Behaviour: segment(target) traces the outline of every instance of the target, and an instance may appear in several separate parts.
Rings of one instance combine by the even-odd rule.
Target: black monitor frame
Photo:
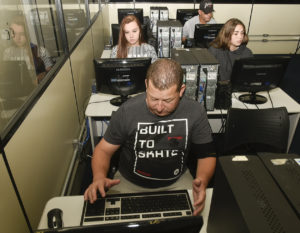
[[[112,39],[113,45],[114,46],[118,44],[120,28],[120,24],[111,24]],[[148,34],[147,29],[148,31],[147,25],[143,24],[140,26],[142,27],[142,31],[143,37],[146,42],[148,41]]]
[[[129,8],[119,8],[118,11],[118,21],[120,25],[121,23],[123,18],[128,15],[132,15],[136,16],[136,18],[141,22],[139,23],[143,24],[143,9],[141,8],[133,8],[135,9]]]
[[[182,24],[184,27],[185,22],[191,18],[197,15],[198,15],[198,10],[200,9],[177,9],[176,16],[176,20],[179,20]]]
[[[145,82],[147,70],[151,63],[151,57],[144,58],[115,58],[95,59],[94,64],[96,76],[96,80],[97,90],[102,93],[117,95],[120,95],[120,97],[115,98],[110,101],[111,105],[119,106],[123,103],[128,99],[128,95],[134,94],[145,91]]]
[[[291,58],[287,56],[257,56],[259,57],[243,58],[235,61],[232,72],[231,79],[232,92],[250,92],[239,96],[239,100],[244,103],[255,104],[262,104],[267,102],[267,98],[261,95],[256,94],[257,92],[264,91],[268,91],[277,87],[280,85],[281,80],[285,74],[286,68]]]
[[[216,38],[219,32],[223,26],[225,24],[196,24],[195,27],[194,35],[195,47],[206,48],[208,48],[210,43]]]

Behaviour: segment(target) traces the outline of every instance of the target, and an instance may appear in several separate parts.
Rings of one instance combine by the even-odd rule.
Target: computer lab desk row
[[[76,196],[67,196],[55,197],[49,200],[46,204],[42,214],[38,229],[47,229],[48,225],[47,214],[51,209],[58,208],[62,210],[63,227],[73,227],[80,226],[80,223],[84,205],[84,199],[82,195]],[[205,206],[201,214],[203,218],[203,225],[201,229],[200,233],[206,233],[208,219],[210,208],[213,189],[209,187],[206,191],[206,195]],[[188,190],[189,196],[193,204],[193,199],[192,190]],[[118,232],[117,230],[116,228],[116,232]]]
[[[293,99],[289,95],[279,88],[276,88],[268,92],[263,92],[257,93],[264,96],[269,100],[266,103],[257,105],[249,104],[245,104],[238,100],[238,96],[244,93],[232,93],[232,108],[251,109],[260,109],[282,107],[286,107],[287,111],[289,115],[290,124],[288,144],[287,149],[287,153],[290,146],[297,126],[300,114],[300,105]],[[119,107],[111,105],[109,101],[116,96],[102,93],[98,93],[96,94],[92,94],[85,112],[86,117],[87,117],[90,130],[91,142],[93,149],[105,131],[109,122],[112,112],[117,110]],[[207,111],[208,118],[212,129],[213,133],[218,133],[222,127],[222,123],[226,120],[227,110],[216,110],[212,111]]]

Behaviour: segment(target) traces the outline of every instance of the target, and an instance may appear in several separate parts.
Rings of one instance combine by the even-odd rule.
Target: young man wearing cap
[[[198,24],[216,24],[216,22],[213,18],[213,16],[212,12],[214,11],[213,6],[213,4],[211,0],[201,0],[199,7],[198,13],[199,15],[193,17],[187,21],[186,22],[184,25],[183,30],[183,34],[182,41],[184,42],[189,38],[194,38],[195,25]]]

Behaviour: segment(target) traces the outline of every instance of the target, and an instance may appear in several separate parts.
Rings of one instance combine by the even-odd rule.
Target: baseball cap
[[[200,2],[199,9],[203,11],[206,14],[208,14],[214,11],[213,6],[213,4],[211,0],[201,0]]]

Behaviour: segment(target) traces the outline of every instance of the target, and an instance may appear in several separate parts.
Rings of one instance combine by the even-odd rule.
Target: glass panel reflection
[[[89,3],[90,19],[92,20],[94,17],[99,11],[99,1],[97,0],[89,0],[88,3]]]
[[[0,8],[1,21],[0,23],[1,31],[0,50],[1,48],[0,71],[0,132],[3,132],[8,123],[27,100],[28,98],[42,81],[58,59],[59,57],[63,56],[62,44],[56,15],[55,4],[48,4],[52,1],[47,1],[48,5],[42,0],[34,2],[37,4],[23,4],[18,1],[18,4],[2,4]]]
[[[66,31],[68,40],[69,48],[72,49],[72,48],[76,43],[83,32],[84,32],[85,28],[87,28],[88,24],[86,13],[85,2],[84,0],[64,0],[63,2],[62,0],[62,5],[64,17]]]

